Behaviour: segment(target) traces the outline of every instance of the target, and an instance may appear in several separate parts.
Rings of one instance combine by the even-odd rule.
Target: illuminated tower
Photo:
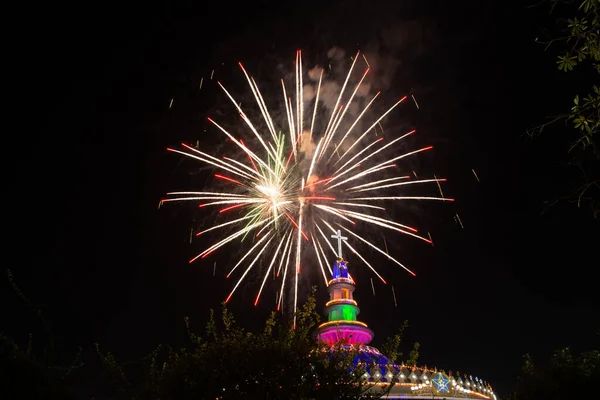
[[[353,298],[353,293],[355,289],[355,284],[352,278],[348,272],[348,263],[343,259],[341,246],[342,242],[347,237],[342,237],[341,232],[338,230],[337,234],[331,237],[338,240],[338,258],[335,263],[333,271],[333,276],[328,285],[328,291],[331,299],[326,303],[326,307],[325,311],[328,316],[328,321],[320,325],[317,338],[328,346],[332,346],[341,341],[348,345],[366,345],[373,339],[374,333],[366,324],[357,320],[360,310],[356,302]]]
[[[359,309],[353,295],[355,283],[348,271],[348,263],[342,256],[342,241],[346,239],[339,230],[331,237],[338,240],[338,257],[334,265],[332,278],[328,283],[328,290],[330,297],[325,309],[328,316],[328,321],[320,325],[317,332],[317,339],[334,351],[352,351],[354,367],[360,366],[364,368],[361,376],[364,381],[375,383],[393,383],[391,390],[384,398],[404,399],[411,398],[432,398],[494,400],[498,400],[490,386],[476,378],[468,380],[465,374],[464,382],[458,373],[455,378],[450,371],[448,376],[444,371],[430,370],[426,367],[399,365],[382,354],[377,348],[368,346],[374,336],[373,331],[364,323],[357,320]],[[372,386],[373,393],[378,393],[379,385]]]

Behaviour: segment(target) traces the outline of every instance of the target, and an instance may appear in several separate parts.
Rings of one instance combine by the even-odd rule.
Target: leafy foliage
[[[382,347],[383,352],[391,361],[396,362],[402,357],[402,353],[400,351],[400,347],[402,342],[402,338],[404,331],[408,326],[408,321],[404,321],[402,326],[400,328],[398,333],[393,336],[389,337]]]
[[[570,348],[565,348],[555,352],[547,362],[537,365],[527,353],[524,358],[524,363],[514,396],[515,400],[546,399],[560,399],[593,398],[597,397],[597,384],[600,380],[600,352],[595,350],[574,354]]]
[[[548,45],[554,42],[562,42],[562,54],[558,56],[557,65],[559,70],[566,72],[574,71],[575,67],[591,67],[600,75],[600,0],[583,0],[577,10],[577,15],[566,20],[566,25],[562,30],[565,36],[552,40]],[[593,135],[597,135],[600,125],[600,90],[597,85],[592,85],[591,93],[581,99],[578,94],[574,99],[574,105],[566,118],[572,123],[573,127],[579,130],[583,136],[576,144],[584,147],[594,146]],[[555,5],[566,2],[563,0],[554,0]],[[597,147],[592,149],[597,152]]]
[[[83,365],[80,361],[82,348],[80,348],[71,365],[63,366],[58,361],[58,354],[50,327],[41,307],[33,303],[18,287],[11,271],[6,270],[8,281],[14,292],[19,298],[35,316],[41,328],[42,333],[35,337],[31,332],[27,337],[26,343],[23,347],[6,334],[0,332],[0,398],[13,399],[47,399],[66,400],[75,398],[72,392],[67,388],[66,381],[74,371]]]
[[[406,360],[406,365],[411,366],[416,366],[419,353],[418,348],[419,350],[420,344],[416,341],[413,346],[413,348],[409,354],[409,357],[407,361]]]
[[[108,398],[121,399],[222,399],[245,398],[278,399],[339,399],[380,397],[386,391],[370,389],[374,386],[360,379],[365,369],[352,369],[354,353],[337,348],[335,352],[315,344],[313,333],[320,320],[313,294],[297,314],[297,326],[295,330],[280,322],[273,313],[267,321],[261,334],[248,332],[236,325],[232,315],[223,304],[220,322],[216,321],[213,311],[207,324],[205,336],[201,337],[189,330],[189,320],[186,318],[190,342],[188,347],[179,350],[159,347],[142,362],[128,365],[118,363],[110,353],[99,354],[105,365],[110,384],[114,389]],[[392,350],[397,349],[401,341],[398,334],[392,342]]]
[[[583,79],[590,83],[590,91],[583,95],[576,95],[573,101],[573,105],[569,111],[553,118],[547,123],[537,126],[528,132],[533,135],[540,134],[545,127],[561,120],[565,121],[574,131],[576,137],[568,151],[579,150],[576,163],[584,173],[584,183],[571,195],[567,196],[568,200],[576,199],[577,206],[581,206],[584,201],[588,202],[595,218],[600,214],[600,180],[595,176],[593,171],[600,166],[600,150],[598,146],[598,133],[600,129],[600,89],[598,85],[600,72],[600,0],[582,0],[574,11],[574,15],[565,21],[559,20],[562,35],[545,42],[547,49],[552,45],[559,48],[560,53],[556,62],[558,69],[567,73],[577,73]],[[573,6],[573,0],[551,0],[553,9],[560,6]]]
[[[224,304],[219,320],[212,310],[203,335],[199,336],[190,329],[190,320],[185,318],[189,341],[184,348],[176,349],[170,346],[160,346],[137,362],[120,362],[111,352],[105,352],[96,344],[96,350],[102,365],[99,371],[87,365],[84,370],[91,376],[83,383],[78,380],[79,387],[94,395],[93,399],[130,400],[160,399],[164,400],[252,398],[271,399],[324,399],[379,398],[389,392],[391,385],[368,383],[362,379],[366,366],[353,366],[356,352],[347,350],[342,342],[332,350],[315,342],[314,332],[320,321],[314,291],[297,315],[296,330],[285,324],[272,313],[266,322],[263,331],[258,334],[246,331],[236,324],[233,316]],[[30,398],[68,400],[75,398],[75,389],[66,378],[83,364],[79,362],[81,351],[70,366],[62,367],[52,359],[54,343],[51,339],[51,332],[47,331],[47,343],[33,347],[32,334],[23,349],[7,336],[0,333],[0,398]],[[407,325],[405,321],[398,334],[388,340],[385,348],[395,362],[402,356],[399,350],[402,342],[402,334]],[[38,317],[43,316],[40,307],[33,304],[15,284],[9,271],[8,278],[15,292]],[[411,352],[409,365],[415,364],[418,354],[418,343]]]

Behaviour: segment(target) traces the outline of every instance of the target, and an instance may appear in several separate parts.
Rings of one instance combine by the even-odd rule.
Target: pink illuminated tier
[[[373,332],[368,327],[359,325],[353,325],[343,322],[338,324],[336,320],[334,325],[325,326],[321,325],[319,333],[317,337],[321,341],[327,345],[332,346],[339,342],[355,345],[360,345],[369,343],[373,337]]]
[[[347,263],[341,256],[335,263],[333,271],[333,277],[328,284],[328,290],[330,298],[326,305],[326,312],[328,316],[328,321],[320,325],[317,338],[328,346],[332,346],[341,342],[345,344],[358,345],[366,345],[373,339],[374,333],[366,324],[357,320],[357,317],[360,311],[355,300],[353,298],[353,293],[355,289],[355,284],[347,269]]]

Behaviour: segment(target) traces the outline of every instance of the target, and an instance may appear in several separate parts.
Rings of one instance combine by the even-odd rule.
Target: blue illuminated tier
[[[350,279],[348,272],[347,263],[343,258],[339,258],[334,265],[333,274],[333,279],[339,279],[343,278],[346,279]]]

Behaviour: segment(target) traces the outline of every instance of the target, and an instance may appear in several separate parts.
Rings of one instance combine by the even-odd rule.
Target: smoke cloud
[[[378,91],[385,93],[371,108],[385,107],[389,102],[382,106],[380,99],[392,95],[396,99],[401,95],[407,94],[409,89],[418,88],[421,94],[428,89],[420,86],[416,79],[419,58],[426,55],[435,48],[435,28],[429,20],[407,20],[399,22],[391,16],[387,24],[383,19],[377,28],[371,31],[370,39],[366,44],[361,46],[361,53],[346,87],[340,104],[346,104],[368,65],[370,71],[355,94],[353,101],[345,112],[344,119],[340,129],[349,128],[367,104]],[[308,69],[304,90],[304,101],[313,102],[316,96],[318,80],[323,70],[323,75],[319,96],[319,109],[318,118],[325,126],[317,126],[312,136],[307,134],[308,140],[301,145],[301,150],[307,157],[311,156],[335,107],[341,89],[355,53],[336,45],[329,48],[326,53],[327,60]],[[360,134],[372,123],[371,119],[363,125],[362,120],[353,128],[352,134]],[[340,150],[345,151],[352,142],[346,139]],[[348,42],[359,36],[359,32],[348,35]],[[306,107],[311,110],[310,114],[312,118],[312,107]]]

